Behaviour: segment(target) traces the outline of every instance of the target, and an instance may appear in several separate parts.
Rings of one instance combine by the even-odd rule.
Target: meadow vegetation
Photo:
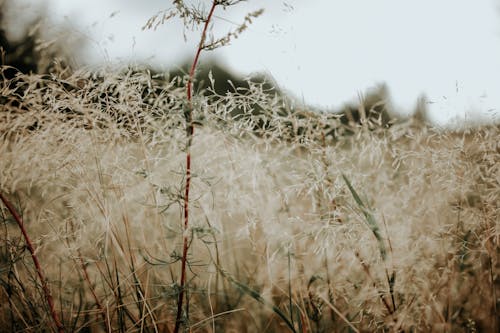
[[[1,75],[0,150],[0,330],[14,332],[66,331],[71,332],[172,332],[180,328],[191,332],[497,332],[500,288],[500,125],[493,125],[451,131],[432,127],[419,117],[387,119],[381,101],[368,107],[361,102],[355,116],[310,110],[275,90],[266,82],[252,80],[223,94],[217,90],[211,73],[204,78],[210,85],[198,89],[188,101],[186,94],[187,77],[153,74],[145,68],[107,67],[94,71],[55,67],[49,74],[23,73]],[[193,156],[190,168],[189,225],[185,225],[186,154]],[[186,280],[181,284],[182,260],[186,265]],[[54,308],[46,301],[48,289]],[[4,65],[0,74],[13,69]],[[179,312],[179,294],[184,301]]]

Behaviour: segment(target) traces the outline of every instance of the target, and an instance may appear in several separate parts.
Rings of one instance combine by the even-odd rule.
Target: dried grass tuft
[[[364,125],[347,129],[331,114],[293,109],[285,98],[266,93],[262,84],[250,83],[250,91],[233,91],[222,97],[204,93],[193,96],[193,123],[196,129],[190,149],[194,157],[191,183],[187,295],[189,309],[182,321],[194,331],[234,331],[245,332],[294,330],[298,332],[404,331],[495,332],[498,328],[500,213],[500,165],[499,126],[489,126],[453,132],[432,128],[415,119],[401,120],[389,128]],[[118,70],[103,69],[100,73],[77,72],[51,75],[22,75],[0,82],[2,105],[0,125],[0,192],[8,196],[22,215],[53,295],[56,309],[67,331],[171,331],[175,324],[183,235],[182,215],[186,126],[183,113],[185,102],[183,80],[165,80],[137,67]],[[31,259],[7,209],[1,206],[0,326],[12,331],[50,331],[51,323]],[[342,177],[348,178],[351,190]]]

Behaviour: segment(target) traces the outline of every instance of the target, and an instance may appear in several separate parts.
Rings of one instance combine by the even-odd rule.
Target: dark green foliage
[[[42,54],[36,49],[37,33],[31,34],[26,33],[23,38],[18,41],[9,40],[5,28],[5,10],[9,3],[4,1],[0,2],[0,44],[2,55],[2,65],[12,67],[4,70],[3,75],[8,78],[13,78],[17,71],[24,73],[36,73],[40,70],[38,64]]]

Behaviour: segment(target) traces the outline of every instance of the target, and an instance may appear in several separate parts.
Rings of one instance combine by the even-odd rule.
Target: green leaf
[[[372,215],[366,205],[356,191],[346,176],[343,173],[342,176],[351,193],[353,197],[363,214],[365,218],[367,224],[371,230],[378,242],[379,247],[379,251],[382,259],[385,261],[387,256],[387,251],[385,247],[384,241],[380,233],[380,229],[373,214]]]
[[[272,304],[261,296],[259,292],[236,280],[230,276],[224,271],[219,268],[221,274],[242,291],[253,298],[260,303],[272,309],[272,311],[276,313],[285,323],[292,332],[297,333],[291,321],[279,308]]]

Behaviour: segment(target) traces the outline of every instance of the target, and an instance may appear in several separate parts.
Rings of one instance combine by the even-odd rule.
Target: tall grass
[[[388,330],[393,331],[495,331],[497,324],[499,215],[499,126],[490,126],[458,132],[440,131],[413,119],[402,120],[388,129],[353,128],[354,135],[324,139],[322,128],[339,126],[331,115],[290,109],[288,101],[264,92],[260,85],[251,83],[250,93],[234,92],[216,98],[199,94],[193,101],[193,120],[200,124],[193,141],[192,189],[187,264],[190,277],[185,289],[188,308],[183,323],[194,331],[283,331],[293,322],[294,330],[303,332]],[[103,75],[75,72],[64,76],[18,75],[13,81],[2,81],[2,109],[0,157],[1,191],[21,214],[53,296],[56,309],[67,331],[172,331],[176,321],[184,231],[182,221],[185,144],[182,109],[185,90],[172,82],[152,78],[147,71],[125,69],[119,72],[103,69]],[[2,327],[9,331],[51,330],[52,322],[35,269],[11,214],[2,206]],[[230,113],[235,107],[250,111],[236,119]],[[249,105],[258,102],[263,113],[251,115]],[[254,125],[265,120],[265,131]]]
[[[263,83],[249,82],[249,89],[236,89],[222,96],[212,92],[191,95],[188,123],[185,114],[189,79],[160,77],[140,68],[104,68],[99,72],[61,70],[50,75],[22,74],[0,81],[2,108],[0,115],[0,192],[13,207],[1,206],[0,279],[0,328],[10,332],[52,331],[56,323],[45,293],[50,290],[55,314],[67,332],[170,332],[182,329],[194,332],[364,332],[371,331],[496,332],[498,328],[500,212],[500,167],[499,125],[493,125],[452,132],[433,128],[416,118],[394,120],[394,125],[384,129],[368,118],[359,125],[342,123],[335,115],[297,108],[291,100],[266,90]],[[187,179],[190,183],[188,225],[186,217]],[[13,210],[22,218],[24,230],[19,229]],[[195,127],[186,146],[186,130]],[[196,157],[186,166],[187,152]],[[23,233],[29,237],[33,251],[29,249]],[[40,265],[32,263],[34,253]]]

